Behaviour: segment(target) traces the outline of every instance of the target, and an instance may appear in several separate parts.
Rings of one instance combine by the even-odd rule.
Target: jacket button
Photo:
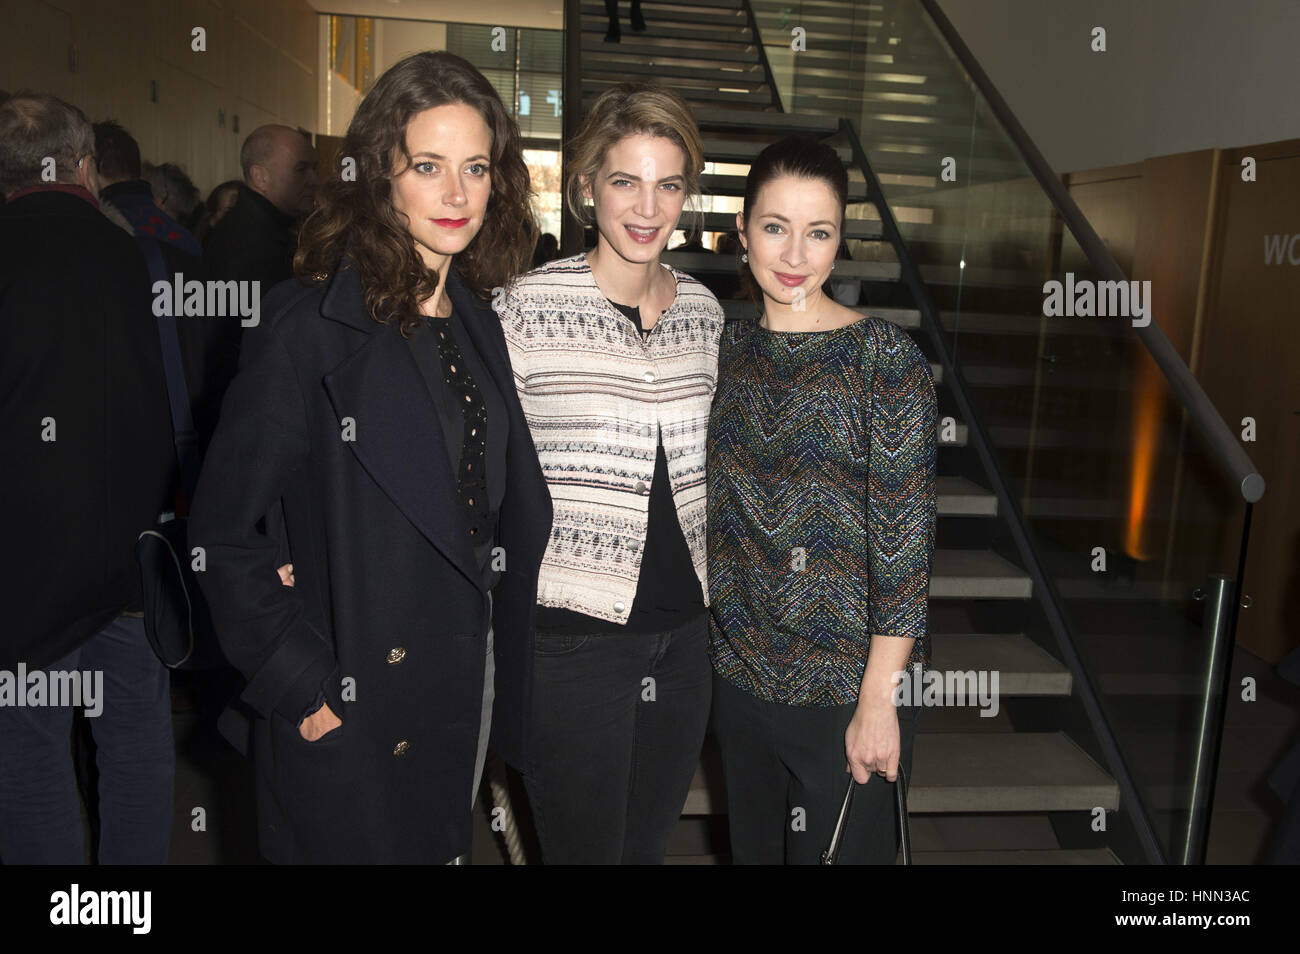
[[[650,371],[646,371],[643,376],[645,381],[649,384],[655,380],[655,376],[654,372]]]
[[[647,486],[643,481],[638,481],[635,485],[634,489],[636,493],[645,495],[649,492]]]
[[[395,757],[399,757],[405,754],[410,749],[410,743],[406,740],[400,740],[393,749],[393,754]]]
[[[651,427],[648,425],[643,425],[639,434],[644,437],[650,436],[651,432]]]
[[[614,602],[614,610],[619,613],[622,613],[624,610],[625,604],[622,602]]]
[[[405,658],[406,650],[401,647],[395,647],[388,652],[386,660],[389,665],[399,663]]]

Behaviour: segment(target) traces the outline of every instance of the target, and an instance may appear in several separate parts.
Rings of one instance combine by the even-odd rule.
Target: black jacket
[[[357,269],[349,264],[318,289],[285,282],[266,299],[261,326],[248,329],[239,373],[228,391],[192,509],[190,544],[206,548],[207,568],[200,576],[226,656],[249,680],[242,698],[257,714],[253,735],[262,851],[274,862],[442,863],[469,849],[471,789],[481,706],[488,604],[444,446],[438,414],[408,344],[394,328],[374,322],[365,312]],[[491,309],[465,289],[452,270],[448,290],[508,405],[507,491],[500,510],[499,541],[507,567],[492,595],[496,675],[491,745],[505,760],[524,770],[537,575],[550,531],[551,500],[516,393],[501,324]],[[302,739],[295,725],[322,682],[342,725],[313,744]],[[281,586],[275,567],[292,560],[297,586]],[[263,518],[283,505],[283,521]]]
[[[205,451],[214,429],[221,398],[234,370],[233,364],[223,373],[219,351],[222,338],[230,339],[229,325],[239,326],[239,317],[191,317],[178,319],[176,326],[193,420],[198,437],[200,454]],[[208,277],[202,249],[192,235],[154,204],[150,185],[142,180],[126,180],[106,186],[100,193],[101,202],[114,205],[136,230],[136,234],[155,238],[170,282],[179,273],[185,281],[203,281]]]
[[[165,504],[174,451],[157,324],[152,314],[148,271],[138,245],[85,199],[61,190],[26,193],[0,208],[0,449],[0,496],[4,509],[4,563],[0,573],[0,602],[10,616],[0,633],[0,669],[12,671],[19,660],[31,668],[47,666],[72,651],[140,600],[140,578],[133,551],[138,534],[153,525]]]
[[[265,295],[276,285],[292,277],[292,261],[296,248],[292,217],[283,212],[261,194],[241,183],[236,203],[214,229],[203,252],[210,278],[216,280],[261,281],[261,294]]]
[[[293,276],[292,260],[297,246],[293,219],[263,196],[241,183],[236,204],[221,220],[211,234],[202,255],[207,279],[217,281],[259,282],[262,299],[278,284]],[[226,389],[239,367],[239,353],[244,329],[239,321],[218,320],[213,323],[205,347],[203,388],[205,397],[198,407],[196,426],[206,444],[212,408],[219,409]]]

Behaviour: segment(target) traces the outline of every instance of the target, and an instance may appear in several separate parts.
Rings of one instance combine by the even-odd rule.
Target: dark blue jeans
[[[590,635],[537,635],[529,746],[534,770],[524,779],[546,864],[662,864],[669,837],[680,817],[698,762],[710,710],[712,673],[707,651],[707,612],[675,630],[648,634],[613,632]]]
[[[723,762],[733,863],[740,864],[819,864],[821,852],[828,846],[851,775],[846,772],[845,733],[857,704],[825,707],[786,705],[764,701],[721,678],[715,676],[713,726]],[[868,782],[857,786],[838,860],[839,864],[894,864],[899,850],[894,784],[874,773]],[[910,781],[913,748],[920,705],[898,706],[901,752],[900,761]]]
[[[168,674],[147,641],[142,619],[123,616],[45,671],[102,672],[102,712],[89,720],[98,752],[100,831],[97,861],[101,864],[166,864],[173,812],[174,756]],[[0,706],[0,860],[7,864],[81,864],[83,860],[83,828],[70,742],[74,707],[45,705],[21,707]]]

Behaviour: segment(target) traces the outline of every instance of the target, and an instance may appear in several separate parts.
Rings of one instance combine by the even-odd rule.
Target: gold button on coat
[[[407,651],[401,647],[395,647],[388,652],[386,659],[387,663],[392,664],[400,663],[404,659]]]
[[[393,755],[399,757],[405,754],[410,749],[410,743],[406,740],[400,740],[393,749]]]

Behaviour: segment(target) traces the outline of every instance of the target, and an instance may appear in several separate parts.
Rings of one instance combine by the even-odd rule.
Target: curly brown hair
[[[339,168],[317,191],[317,206],[303,225],[294,262],[295,273],[305,282],[319,285],[335,271],[345,253],[358,264],[367,309],[376,322],[397,324],[403,335],[411,335],[422,321],[419,304],[438,292],[438,274],[428,268],[419,254],[404,218],[393,207],[391,178],[412,165],[406,141],[407,126],[418,113],[441,105],[465,104],[479,111],[491,132],[491,192],[481,229],[453,264],[467,287],[484,299],[529,267],[538,231],[531,205],[532,192],[517,125],[488,81],[471,63],[452,53],[421,52],[402,59],[383,74],[360,103],[341,144]],[[354,175],[342,176],[342,158],[355,162]],[[405,166],[395,168],[395,156],[405,156]]]

